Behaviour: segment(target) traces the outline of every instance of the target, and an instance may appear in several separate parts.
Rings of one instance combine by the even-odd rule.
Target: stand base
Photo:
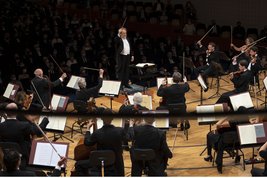
[[[62,134],[60,134],[54,133],[54,137],[53,141],[58,141],[56,140],[60,139],[64,140],[65,139],[73,143],[74,143],[74,141],[67,137]],[[57,136],[58,134],[58,138]]]
[[[200,154],[199,156],[202,156],[205,151],[207,150],[207,145]]]

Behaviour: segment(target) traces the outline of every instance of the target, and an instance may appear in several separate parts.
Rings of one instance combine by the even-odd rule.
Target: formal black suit
[[[250,84],[254,85],[254,76],[255,78],[255,82],[258,83],[259,81],[259,76],[258,74],[259,72],[262,68],[260,61],[260,59],[257,55],[256,59],[256,63],[252,64],[251,62],[249,63],[248,68],[251,72],[252,73],[252,77],[250,83]]]
[[[247,70],[246,71],[241,74],[242,75],[237,76],[237,75],[233,77],[234,78],[230,80],[234,83],[234,88],[236,88],[232,91],[227,92],[221,95],[221,96],[216,103],[228,103],[229,106],[231,106],[230,100],[229,96],[236,94],[242,93],[243,92],[247,92],[249,88],[249,84],[252,76],[251,71]]]
[[[138,104],[139,105],[129,105],[125,106],[127,105],[122,105],[119,110],[119,113],[124,114],[134,114],[138,113],[143,110],[149,110],[149,109]]]
[[[165,105],[168,106],[170,104],[184,103],[184,105],[186,101],[185,94],[185,93],[189,91],[190,88],[188,83],[186,82],[183,84],[179,84],[181,83],[176,84],[172,84],[172,85],[165,87],[167,86],[161,85],[159,88],[157,92],[157,95],[163,97],[165,101]]]
[[[103,78],[99,78],[98,85],[90,88],[84,88],[80,90],[77,90],[76,93],[76,100],[81,100],[87,102],[90,97],[94,97],[94,98],[98,96],[99,90],[102,86],[103,82]]]
[[[236,60],[236,64],[231,63],[228,70],[230,72],[234,72],[239,70],[239,62],[242,60],[244,60],[248,62],[249,63],[250,63],[250,59],[249,54],[245,53],[242,53],[242,54],[238,56]]]
[[[112,125],[104,125],[102,128],[97,130],[92,134],[88,131],[86,133],[84,143],[87,146],[92,146],[96,144],[97,146],[97,150],[110,150],[114,151],[115,155],[115,172],[111,174],[114,176],[124,176],[124,165],[123,158],[122,153],[123,155],[122,143],[125,138],[125,133],[123,128],[119,128]],[[77,175],[87,175],[88,171],[88,168],[91,167],[90,163],[90,159],[88,160],[78,161],[75,166]],[[109,176],[111,175],[106,175]]]
[[[51,101],[51,90],[52,88],[60,85],[61,84],[61,80],[59,79],[53,82],[51,82],[44,78],[36,77],[32,79],[32,83],[33,83],[37,91],[41,98],[44,105],[45,105],[48,109]],[[34,98],[38,100],[40,103],[41,104],[38,97],[35,94]],[[35,91],[34,89],[33,91]]]
[[[122,83],[122,87],[123,85],[127,86],[128,85],[129,77],[129,68],[131,57],[131,55],[125,55],[121,54],[124,48],[123,40],[118,36],[116,36],[114,40],[115,48],[115,53],[116,69],[117,77]],[[129,42],[130,50],[131,52],[131,48],[129,39],[127,37],[128,44]]]
[[[133,142],[133,146],[132,149],[138,148],[143,149],[153,149],[155,152],[156,156],[153,160],[148,162],[149,172],[148,174],[151,176],[164,176],[164,172],[166,168],[167,164],[167,160],[172,157],[172,154],[168,147],[166,140],[166,133],[163,131],[158,129],[153,126],[149,125],[144,125],[140,126],[130,127],[128,133],[128,138]],[[138,161],[134,158],[132,154],[131,153],[132,168],[131,172],[131,176],[141,176],[142,174],[142,165],[143,165],[142,161]]]

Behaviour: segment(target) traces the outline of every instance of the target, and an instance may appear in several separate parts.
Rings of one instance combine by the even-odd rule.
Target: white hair
[[[78,85],[80,89],[85,88],[86,88],[86,82],[84,78],[80,78],[78,82]]]
[[[143,96],[142,93],[138,92],[133,95],[133,100],[134,104],[141,104],[143,100]]]

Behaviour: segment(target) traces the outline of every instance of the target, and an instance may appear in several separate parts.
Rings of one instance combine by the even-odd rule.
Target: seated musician
[[[141,106],[142,100],[143,102],[143,97],[142,93],[138,92],[133,95],[133,100],[134,104],[132,105],[128,105],[124,104],[120,107],[119,112],[119,113],[124,114],[133,114],[137,113],[142,110],[147,110],[149,109],[143,106]]]
[[[148,174],[150,176],[164,176],[166,175],[165,170],[167,166],[167,164],[168,158],[172,158],[172,154],[167,144],[166,139],[166,135],[165,131],[163,131],[153,126],[154,118],[144,118],[144,124],[133,127],[134,123],[134,119],[130,121],[130,127],[128,133],[128,139],[132,141],[133,141],[133,145],[131,149],[139,148],[142,149],[152,149],[155,151],[155,155],[156,155],[154,159],[150,161],[148,161],[148,165],[149,169]],[[143,165],[142,161],[138,161],[134,159],[134,158],[131,153],[132,168],[131,172],[131,176],[141,176],[142,174],[142,169]]]
[[[31,171],[24,170],[20,170],[21,158],[21,154],[16,151],[17,150],[9,149],[5,149],[7,150],[3,150],[4,155],[3,160],[4,166],[5,164],[5,168],[2,172],[0,169],[0,176],[6,176],[4,177],[11,176],[36,176],[35,172]],[[61,167],[64,163],[65,164],[67,159],[64,157],[62,157],[58,162],[57,166],[56,166],[51,175],[52,176],[60,176],[61,174]]]
[[[207,136],[207,155],[209,155],[203,159],[206,161],[210,161],[210,162],[214,159],[212,156],[212,147],[214,146],[217,151],[217,155],[216,159],[217,169],[219,173],[222,173],[222,163],[224,147],[224,143],[221,142],[221,139],[224,133],[233,131],[237,133],[236,126],[240,124],[249,123],[256,123],[260,120],[250,119],[245,115],[242,115],[235,118],[227,118],[219,120],[215,125],[214,124],[215,129],[208,133]],[[240,112],[245,112],[248,110],[244,107],[241,107],[237,110]],[[241,157],[236,157],[235,161],[239,161]],[[229,152],[230,156],[234,153]],[[224,150],[227,151],[229,150]]]
[[[264,169],[258,168],[253,167],[251,171],[251,175],[254,176],[262,176],[266,177],[267,175],[267,142],[266,142],[260,147],[259,152],[260,157],[264,159]]]
[[[248,66],[248,70],[250,70],[252,74],[252,78],[250,82],[251,85],[254,85],[254,82],[257,83],[259,82],[259,78],[258,74],[262,67],[261,64],[260,59],[258,55],[258,48],[256,46],[252,46],[254,47],[251,47],[249,52],[250,56],[250,61]],[[255,78],[255,82],[254,80]]]
[[[82,78],[78,81],[78,85],[80,89],[78,91],[77,89],[76,96],[76,100],[79,100],[87,102],[88,101],[90,97],[97,97],[98,95],[99,89],[102,87],[103,79],[104,70],[103,69],[99,69],[99,78],[98,85],[91,88],[86,88],[87,85],[85,80],[86,79]]]
[[[3,142],[14,142],[19,144],[22,150],[23,160],[24,161],[21,165],[23,170],[28,162],[31,146],[31,141],[33,136],[38,135],[36,136],[41,136],[42,134],[36,126],[32,123],[27,122],[19,121],[16,114],[12,112],[8,112],[7,115],[6,121],[2,123],[0,123],[0,141]],[[10,110],[14,110],[18,109],[17,105],[14,103],[11,103],[7,104],[6,109]],[[45,128],[48,123],[49,122],[45,121],[39,125],[42,127]]]
[[[106,175],[109,176],[124,176],[124,168],[123,155],[122,157],[123,152],[122,143],[125,138],[125,133],[123,128],[115,127],[115,126],[111,124],[113,118],[107,117],[106,118],[102,118],[104,124],[102,128],[99,129],[92,133],[90,133],[90,128],[96,123],[92,120],[89,120],[87,127],[87,131],[85,137],[84,144],[87,146],[92,146],[96,144],[97,146],[97,150],[110,150],[114,151],[115,155],[115,165],[114,163],[115,170],[110,170],[110,175]],[[88,175],[88,169],[91,168],[90,163],[90,159],[86,160],[77,161],[75,165],[75,175],[80,176],[84,176]]]
[[[224,73],[224,72],[221,66],[220,61],[220,53],[219,53],[215,50],[216,46],[217,45],[213,42],[209,42],[208,46],[206,49],[201,43],[201,41],[198,41],[197,43],[199,46],[199,50],[202,51],[206,51],[206,65],[202,66],[199,67],[194,70],[196,76],[197,76],[201,73],[202,76],[205,83],[207,84],[207,77],[209,76],[213,76],[217,74],[218,74],[218,72]]]
[[[251,71],[247,70],[248,63],[244,60],[241,60],[239,64],[239,71],[235,73],[233,72],[229,74],[231,80],[234,84],[235,89],[233,90],[222,94],[220,98],[218,99],[216,103],[228,103],[228,106],[232,107],[229,96],[230,97],[231,95],[238,94],[243,92],[247,92],[249,88],[249,84],[251,79]]]

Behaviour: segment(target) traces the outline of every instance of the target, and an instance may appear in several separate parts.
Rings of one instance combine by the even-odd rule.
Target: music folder
[[[66,86],[70,88],[76,89],[76,90],[80,89],[78,85],[78,82],[81,78],[86,79],[83,77],[72,75],[67,85]]]
[[[121,83],[121,81],[105,80],[103,80],[103,82],[102,86],[99,91],[100,95],[101,94],[112,96],[118,96],[119,94]]]
[[[230,100],[233,107],[234,111],[237,111],[240,106],[243,106],[248,109],[253,108],[254,108],[254,106],[250,95],[249,92],[245,92],[243,93],[242,93],[230,96]]]
[[[123,128],[125,124],[125,119],[119,118],[114,118],[111,123],[111,125],[114,125],[116,127],[121,127]],[[100,118],[96,118],[96,123],[97,129],[98,129],[102,128],[104,124],[102,119]],[[90,130],[91,133],[93,133],[93,126]]]
[[[5,91],[3,95],[5,97],[12,100],[13,102],[15,99],[15,97],[17,92],[19,88],[19,85],[11,83],[10,82],[7,86]]]
[[[55,94],[53,94],[51,101],[51,107],[53,108],[50,108],[54,111],[65,111],[69,98],[68,96],[64,96]]]
[[[159,88],[161,86],[162,82],[165,78],[166,77],[158,77],[157,80],[157,88]],[[172,77],[168,77],[167,80],[168,84],[173,84],[173,82]]]
[[[267,122],[262,122],[264,123],[252,124],[237,125],[238,134],[240,143],[242,145],[258,144],[265,143],[267,140],[267,135],[266,137],[267,131]]]
[[[33,140],[32,143],[29,160],[29,165],[41,167],[55,167],[60,159],[60,158],[53,148],[50,144],[51,143],[43,141],[37,140]],[[55,142],[57,143],[52,143],[55,148],[59,154],[61,156],[68,157],[69,143]],[[65,167],[67,165],[64,165],[61,167]]]
[[[206,84],[201,75],[198,75],[197,79],[199,82],[201,86],[204,91],[207,91],[208,88]]]

